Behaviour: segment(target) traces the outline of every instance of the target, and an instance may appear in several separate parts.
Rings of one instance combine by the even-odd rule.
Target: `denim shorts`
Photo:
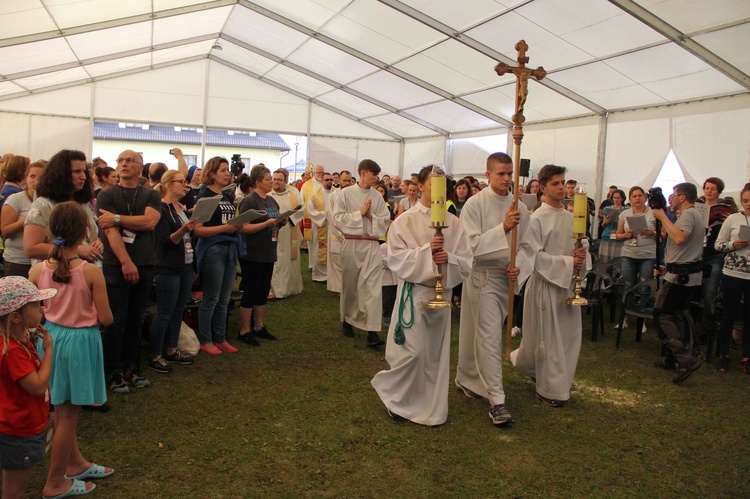
[[[30,437],[16,437],[0,433],[0,464],[3,470],[17,470],[29,468],[40,462],[44,459],[44,442],[43,437],[44,431],[38,435]]]

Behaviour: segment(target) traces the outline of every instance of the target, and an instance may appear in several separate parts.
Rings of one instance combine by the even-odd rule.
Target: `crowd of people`
[[[512,421],[503,386],[503,328],[511,291],[524,296],[521,346],[510,354],[514,367],[534,381],[537,398],[548,407],[562,407],[569,399],[581,345],[581,310],[565,303],[573,294],[575,275],[592,268],[590,246],[574,247],[572,201],[577,186],[562,166],[546,165],[520,189],[532,202],[513,200],[513,160],[505,153],[494,153],[487,158],[486,183],[470,176],[446,180],[446,224],[441,235],[430,229],[433,167],[426,167],[406,179],[385,174],[374,160],[362,160],[355,171],[328,172],[322,165],[310,165],[300,182],[290,182],[288,171],[257,165],[235,178],[225,157],[210,158],[203,167],[188,167],[179,148],[175,148],[176,171],[161,163],[144,164],[140,154],[128,149],[117,155],[115,170],[99,157],[89,163],[80,151],[62,150],[46,161],[7,155],[3,159],[0,221],[4,246],[4,278],[0,279],[0,388],[5,405],[0,418],[4,495],[22,495],[32,466],[43,458],[42,438],[50,403],[54,406],[55,433],[44,497],[86,494],[96,487],[90,480],[110,476],[115,470],[86,460],[77,445],[76,427],[81,408],[106,411],[107,392],[121,394],[151,385],[140,367],[168,375],[176,364],[191,365],[196,357],[178,348],[185,309],[194,292],[201,292],[196,333],[200,354],[212,357],[239,352],[228,329],[228,311],[237,276],[241,274],[238,342],[255,347],[277,338],[265,322],[268,301],[302,293],[301,251],[307,251],[311,278],[339,296],[341,333],[349,339],[363,332],[366,345],[377,350],[383,343],[389,368],[376,374],[371,383],[392,418],[437,426],[447,421],[450,360],[451,308],[427,309],[424,304],[434,297],[438,272],[455,311],[460,313],[458,365],[453,383],[465,396],[485,401],[493,425],[506,426]],[[588,198],[587,235],[598,235],[594,258],[618,267],[627,286],[662,273],[665,279],[656,299],[653,322],[668,355],[656,365],[674,371],[672,382],[684,382],[701,364],[693,346],[714,327],[712,313],[718,291],[724,296],[719,335],[718,369],[729,370],[734,327],[744,330],[740,370],[750,374],[750,308],[740,304],[750,291],[747,230],[750,211],[750,183],[740,192],[741,211],[731,198],[720,198],[725,183],[713,176],[705,181],[701,200],[693,183],[678,184],[664,206],[653,205],[645,188],[633,186],[627,195],[614,185],[598,210]],[[144,319],[154,289],[156,312],[148,331],[150,355],[144,363],[140,358]],[[700,330],[696,332],[688,305],[696,289],[701,289],[704,309]],[[383,323],[389,328],[386,340],[380,335]],[[32,457],[18,461],[19,452]]]

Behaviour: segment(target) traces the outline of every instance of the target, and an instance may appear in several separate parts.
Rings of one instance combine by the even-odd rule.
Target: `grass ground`
[[[375,373],[387,367],[383,351],[367,349],[362,332],[353,340],[340,335],[337,297],[309,279],[304,269],[305,289],[303,295],[271,302],[266,323],[280,340],[217,358],[200,357],[193,366],[177,366],[170,376],[146,371],[154,386],[111,398],[112,411],[107,414],[84,414],[79,425],[79,445],[88,459],[116,468],[116,474],[101,482],[92,496],[112,498],[363,497],[687,497],[750,497],[750,460],[747,455],[750,376],[737,370],[738,357],[733,356],[733,372],[721,373],[706,364],[681,386],[670,383],[671,374],[652,367],[660,347],[652,327],[641,343],[634,343],[632,328],[626,331],[621,349],[614,349],[615,330],[610,324],[598,342],[591,342],[586,315],[583,344],[571,402],[562,409],[545,408],[535,398],[533,384],[506,364],[504,374],[508,406],[516,422],[508,428],[494,428],[490,422],[486,402],[470,399],[451,388],[449,420],[443,426],[432,428],[391,421],[369,382]],[[28,497],[39,497],[46,474],[46,463],[33,471]],[[454,313],[451,359],[453,378],[458,350],[458,315]]]

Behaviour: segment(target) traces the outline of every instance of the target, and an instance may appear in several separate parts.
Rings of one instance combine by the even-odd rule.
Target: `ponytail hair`
[[[49,254],[49,259],[56,261],[57,266],[52,275],[52,281],[60,283],[70,283],[70,263],[63,253],[63,248],[74,248],[85,238],[88,228],[88,218],[83,208],[78,202],[68,201],[56,205],[50,214],[48,227],[53,239],[53,247]]]

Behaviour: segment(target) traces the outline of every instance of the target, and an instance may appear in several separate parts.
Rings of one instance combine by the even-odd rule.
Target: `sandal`
[[[53,496],[43,496],[43,499],[61,499],[63,498],[88,494],[96,489],[96,485],[92,484],[93,486],[88,490],[86,486],[86,482],[79,480],[73,480],[71,487],[65,493]]]
[[[115,470],[111,468],[111,471],[107,472],[105,467],[92,462],[92,465],[86,470],[78,475],[72,476],[65,475],[65,478],[69,480],[80,481],[88,479],[96,479],[105,478],[113,474]]]

